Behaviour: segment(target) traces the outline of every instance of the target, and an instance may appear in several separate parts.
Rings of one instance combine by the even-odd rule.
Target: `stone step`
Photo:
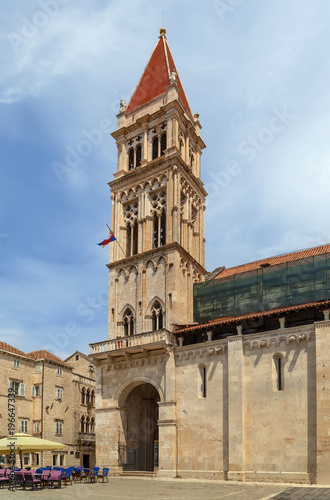
[[[119,474],[122,477],[156,477],[157,474],[153,471],[124,471]]]

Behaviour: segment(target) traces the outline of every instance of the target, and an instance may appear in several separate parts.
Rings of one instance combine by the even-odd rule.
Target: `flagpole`
[[[124,257],[126,257],[126,255],[122,247],[116,237],[115,236],[115,240],[119,246],[123,253]],[[114,236],[114,233],[108,225],[109,224],[106,224],[109,230],[109,233],[112,233]]]
[[[126,255],[122,247],[116,238],[115,242],[116,241],[122,251],[124,255],[125,258],[126,256]]]

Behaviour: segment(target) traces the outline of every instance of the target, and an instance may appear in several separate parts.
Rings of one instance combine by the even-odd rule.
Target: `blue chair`
[[[108,483],[108,478],[109,468],[103,468],[103,469],[102,473],[98,474],[97,478],[102,478],[102,481],[103,483],[105,478]]]
[[[95,483],[98,473],[98,472],[100,469],[100,467],[94,467],[91,473],[90,474],[90,482],[94,481]]]
[[[71,475],[72,471],[68,469],[62,473],[62,479],[65,483],[67,486],[69,480],[72,485],[72,482]]]
[[[81,472],[81,479],[85,479],[85,481],[86,483],[88,478],[89,480],[90,473],[90,469],[88,468],[83,468],[83,470]]]

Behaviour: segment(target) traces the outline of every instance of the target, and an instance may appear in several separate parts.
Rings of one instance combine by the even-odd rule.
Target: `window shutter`
[[[31,396],[34,397],[36,396],[36,391],[35,386],[32,386],[31,389]]]
[[[21,396],[25,396],[25,385],[24,383],[20,383],[19,386],[19,395]]]

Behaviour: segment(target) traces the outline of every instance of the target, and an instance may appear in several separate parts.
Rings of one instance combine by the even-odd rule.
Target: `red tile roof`
[[[184,328],[176,330],[172,333],[176,334],[180,334],[206,328],[211,327],[215,325],[219,325],[243,321],[249,319],[260,317],[283,314],[287,312],[306,309],[314,307],[326,307],[330,306],[330,300],[324,300],[326,301],[315,302],[304,304],[280,308],[259,312],[255,312],[247,313],[242,315],[216,319],[208,322],[196,325],[188,326]]]
[[[283,263],[292,262],[301,259],[323,254],[330,252],[330,244],[319,246],[308,249],[294,252],[260,260],[250,263],[226,269],[225,267],[214,279],[219,279],[246,272],[252,271],[260,268],[264,266],[270,266]]]
[[[1,342],[0,340],[0,350],[3,350],[11,353],[16,354],[23,356],[27,356],[25,353],[4,342]]]
[[[165,36],[164,35],[159,37],[159,39],[140,80],[132,96],[127,108],[126,113],[129,113],[152,100],[153,99],[166,93],[166,89],[169,85],[169,77],[174,69],[178,75],[177,69]],[[178,76],[177,82],[179,99],[192,118],[192,113],[180,79]]]
[[[46,350],[40,350],[32,352],[31,352],[26,355],[36,360],[44,359],[57,363],[68,366],[71,366],[67,363],[66,363],[58,357]]]

